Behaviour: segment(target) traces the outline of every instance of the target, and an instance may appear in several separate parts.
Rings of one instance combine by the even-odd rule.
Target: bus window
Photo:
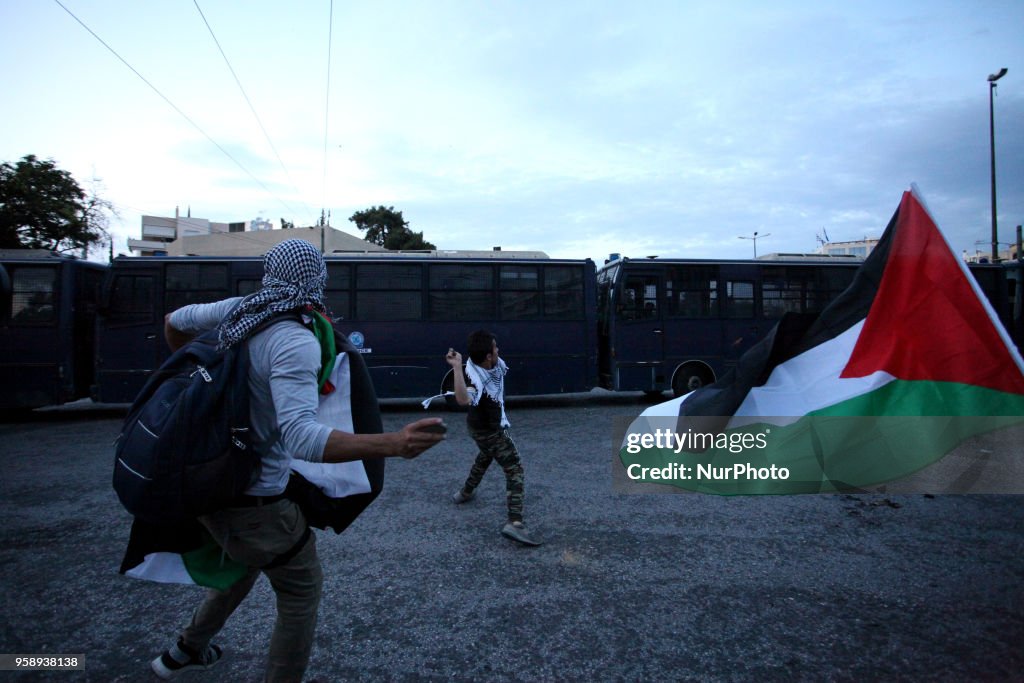
[[[12,286],[12,304],[11,308],[12,322],[18,324],[52,324],[56,319],[54,303],[54,292],[58,270],[54,267],[44,267],[28,266],[13,268],[11,276]]]
[[[506,265],[500,267],[500,290],[499,295],[501,320],[520,320],[535,319],[540,317],[540,301],[539,268],[535,266]]]
[[[726,281],[726,296],[724,317],[733,319],[754,318],[754,283],[750,281]]]
[[[429,319],[434,320],[488,320],[494,318],[494,299],[493,268],[489,265],[430,265],[429,288]]]
[[[152,320],[154,305],[154,277],[149,275],[140,275],[120,274],[115,276],[111,288],[107,315],[112,325],[125,324],[146,323]]]
[[[190,263],[186,264],[170,264],[166,266],[164,311],[170,312],[189,304],[214,302],[227,297],[229,293],[228,286],[228,268],[227,264]]]
[[[54,267],[39,267],[29,266],[13,268],[11,276],[12,302],[11,308],[12,322],[16,324],[50,324],[55,322],[54,292],[58,270]]]
[[[418,320],[422,318],[422,270],[419,264],[395,263],[397,264],[363,264],[358,266],[356,272],[356,308],[354,318],[363,321],[389,321]]]
[[[346,264],[328,263],[328,279],[325,294],[325,303],[330,313],[335,320],[345,320],[351,317],[350,304],[351,300],[350,289],[351,267]]]
[[[262,285],[261,279],[240,279],[236,281],[236,296],[246,296],[260,289]]]
[[[668,316],[692,319],[718,318],[717,278],[717,266],[689,266],[687,267],[674,267],[666,269],[666,311]]]
[[[636,320],[657,317],[657,301],[658,277],[653,275],[629,274],[625,281],[622,294],[621,309],[621,319],[626,320]]]
[[[570,266],[544,266],[544,317],[562,319],[584,319],[584,293],[583,272],[581,268]]]
[[[970,271],[971,274],[995,310],[1000,310],[999,301],[1000,289],[1002,285],[997,286],[998,279],[997,276],[1002,275],[1002,271],[995,269],[984,269],[976,268]]]
[[[805,282],[808,274],[805,270],[791,269],[784,267],[764,266],[762,273],[762,315],[766,318],[781,318],[786,312],[802,313]]]
[[[809,282],[807,294],[806,311],[813,313],[820,312],[851,284],[858,269],[857,267],[832,267],[820,266],[815,268],[815,278],[813,283]]]

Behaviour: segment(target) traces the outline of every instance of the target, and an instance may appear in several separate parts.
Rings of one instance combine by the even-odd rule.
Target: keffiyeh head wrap
[[[280,243],[265,254],[264,261],[264,275],[261,289],[245,297],[235,309],[222,322],[219,329],[219,341],[222,348],[230,347],[245,339],[255,328],[275,314],[307,306],[330,318],[323,299],[327,276],[326,264],[320,252],[310,243],[303,240],[291,239]]]

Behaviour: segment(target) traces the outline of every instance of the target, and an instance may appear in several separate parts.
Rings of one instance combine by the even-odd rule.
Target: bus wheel
[[[675,397],[679,397],[713,382],[714,378],[713,374],[710,368],[702,363],[691,362],[685,364],[679,368],[673,376],[672,385],[673,393]]]

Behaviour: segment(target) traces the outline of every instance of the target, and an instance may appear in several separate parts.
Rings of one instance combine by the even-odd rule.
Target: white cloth
[[[361,493],[369,493],[371,489],[362,460],[336,463],[313,462],[292,458],[291,468],[322,489],[328,497],[338,498]],[[338,356],[329,380],[336,389],[329,394],[321,396],[317,418],[318,422],[329,427],[350,433],[354,432],[351,408],[350,370],[347,354],[341,352]]]
[[[424,410],[428,409],[431,403],[435,400],[440,398],[444,398],[450,396],[454,396],[454,391],[447,391],[445,392],[428,398],[421,402],[421,404]]]

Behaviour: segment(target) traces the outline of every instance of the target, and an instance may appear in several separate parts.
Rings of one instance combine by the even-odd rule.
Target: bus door
[[[722,264],[719,294],[721,308],[722,336],[721,349],[722,369],[715,368],[720,377],[723,371],[735,366],[741,356],[765,335],[769,326],[759,319],[755,296],[759,290],[758,266],[743,264]]]
[[[124,265],[115,262],[105,281],[101,298],[96,357],[96,385],[95,400],[110,403],[123,403],[133,401],[148,377],[166,355],[163,334],[163,319],[156,311],[161,264]]]
[[[68,305],[60,306],[66,288],[61,279],[63,265],[39,258],[38,263],[26,261],[5,264],[0,275],[4,298],[0,313],[0,403],[0,408],[32,408],[63,402],[72,392],[71,367],[67,357],[71,345],[70,332],[66,323]]]
[[[661,391],[669,378],[665,378],[664,355],[665,333],[662,307],[663,277],[660,269],[648,268],[625,268],[623,274],[621,284],[617,292],[618,298],[614,303],[616,328],[612,341],[612,361],[614,366],[613,387],[621,391]]]
[[[105,273],[107,268],[98,264],[83,262],[71,263],[74,276],[74,293],[72,322],[72,347],[70,351],[73,364],[75,399],[89,396],[95,382],[96,328],[98,302]]]

